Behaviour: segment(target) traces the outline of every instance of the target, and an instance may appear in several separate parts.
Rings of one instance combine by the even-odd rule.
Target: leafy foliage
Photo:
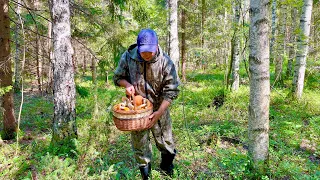
[[[247,156],[247,128],[249,93],[247,85],[240,86],[240,91],[232,93],[225,92],[225,101],[222,106],[217,109],[210,106],[214,98],[222,94],[223,74],[217,69],[205,72],[192,71],[188,73],[188,82],[182,85],[179,97],[171,106],[174,132],[178,153],[175,163],[176,170],[174,175],[174,179],[206,179],[210,178],[225,179],[258,179],[296,178],[301,177],[315,179],[319,178],[319,138],[320,130],[318,126],[320,122],[319,99],[319,92],[307,90],[305,98],[301,101],[292,101],[286,97],[288,90],[279,88],[272,91],[270,117],[270,146],[269,173],[265,175],[254,174],[251,170],[251,163]],[[130,146],[130,133],[122,132],[115,129],[110,112],[112,105],[118,101],[124,93],[123,89],[112,86],[105,87],[103,78],[98,78],[97,100],[95,100],[93,86],[90,78],[81,78],[76,79],[77,87],[83,90],[77,92],[87,95],[77,96],[77,123],[79,135],[77,143],[77,156],[72,158],[65,153],[55,153],[54,147],[50,146],[51,133],[50,129],[51,125],[53,103],[42,97],[31,95],[27,95],[22,117],[21,127],[22,133],[19,145],[18,156],[14,156],[15,143],[0,143],[1,148],[0,153],[0,178],[9,179],[15,178],[64,179],[72,178],[83,179],[139,179],[140,175]],[[153,143],[153,179],[161,179],[165,178],[159,173],[160,153]],[[92,117],[96,102],[99,109],[97,117]]]
[[[242,83],[238,92],[231,93],[223,89],[224,64],[228,59],[228,44],[231,39],[232,4],[231,0],[205,1],[204,5],[192,0],[179,2],[179,12],[183,7],[187,13],[187,41],[188,67],[187,82],[181,85],[181,92],[178,99],[171,105],[174,132],[178,154],[175,163],[174,179],[320,179],[320,157],[319,126],[320,120],[319,77],[317,53],[311,55],[308,61],[305,96],[301,101],[292,100],[287,95],[291,85],[291,77],[284,81],[284,86],[272,88],[270,112],[270,148],[269,171],[266,175],[254,174],[251,168],[251,162],[247,155],[247,127],[249,95],[248,78],[242,62],[240,71]],[[34,31],[36,26],[42,35],[47,35],[47,21],[39,15],[49,18],[48,10],[38,14],[22,11],[22,18],[28,30],[26,41],[28,45],[27,54],[26,85],[30,92],[26,95],[22,113],[19,144],[12,141],[0,141],[0,179],[141,179],[130,144],[130,133],[117,131],[114,127],[111,114],[112,105],[124,94],[124,90],[105,83],[105,72],[111,72],[116,66],[122,54],[128,46],[135,42],[137,34],[141,28],[152,28],[157,31],[161,46],[166,48],[166,39],[168,34],[166,1],[126,0],[99,1],[95,0],[71,2],[72,24],[72,35],[74,39],[75,55],[78,64],[86,58],[88,64],[93,55],[98,59],[99,76],[96,91],[88,72],[84,72],[81,77],[78,73],[76,78],[77,101],[76,110],[77,114],[78,140],[73,142],[77,149],[71,157],[69,151],[74,147],[64,146],[60,149],[50,145],[53,110],[53,96],[39,96],[30,91],[33,85],[35,57],[33,44],[35,37]],[[166,178],[159,172],[160,155],[154,143],[152,179],[162,179]],[[302,0],[288,0],[280,3],[297,8],[302,6]],[[314,31],[319,30],[319,16],[314,15]],[[202,7],[205,7],[205,21],[202,30],[201,26]],[[248,32],[248,23],[244,22],[242,30],[243,38]],[[20,95],[16,95],[15,108],[18,113]],[[219,107],[214,104],[217,97],[223,97]],[[314,14],[319,13],[319,3],[316,3]],[[10,87],[0,90],[0,95],[10,90]],[[317,37],[315,36],[311,46],[316,47]],[[241,39],[242,47],[245,46],[245,40]],[[94,110],[97,106],[98,114],[94,115]],[[204,36],[204,46],[200,43]],[[300,33],[297,27],[295,34]],[[206,67],[200,70],[200,66]]]

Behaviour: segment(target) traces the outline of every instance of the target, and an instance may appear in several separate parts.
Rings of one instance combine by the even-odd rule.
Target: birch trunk
[[[96,59],[91,53],[90,55],[91,59],[91,63],[92,77],[92,81],[94,88],[94,107],[93,116],[94,120],[97,118],[98,114],[98,102],[97,93],[98,95],[97,88],[97,64]]]
[[[266,168],[265,164],[267,163],[268,157],[269,135],[269,112],[270,90],[269,58],[269,40],[268,36],[269,30],[269,9],[268,11],[269,0],[250,0],[250,20],[251,18],[250,27],[250,54],[249,58],[250,64],[250,75],[251,73],[250,87],[249,120],[248,124],[249,142],[249,154],[253,160],[254,168],[257,172],[264,173]]]
[[[297,9],[294,7],[291,11],[291,17],[292,19],[290,29],[289,47],[289,56],[287,68],[286,74],[287,78],[292,76],[293,62],[294,58],[296,54],[296,34],[295,34],[297,14]]]
[[[185,34],[186,28],[186,10],[183,8],[182,7],[181,14],[181,27],[182,31],[181,36],[181,52],[182,68],[182,78],[183,82],[186,82],[186,32]]]
[[[170,57],[174,63],[175,65],[176,71],[179,72],[179,49],[178,30],[178,17],[177,13],[178,9],[178,5],[177,0],[169,0],[170,18],[169,16],[170,26],[170,42],[169,53]]]
[[[78,63],[78,55],[77,57],[78,52],[76,51],[78,51],[77,44],[77,42],[76,44],[73,40],[73,42],[70,43],[72,43],[74,52],[72,56],[72,60],[74,71],[75,76],[79,73],[77,72],[78,70],[77,65],[78,67],[77,61]]]
[[[167,30],[166,43],[165,52],[167,52],[170,57],[170,50],[169,52],[170,44],[170,28],[169,30],[170,24],[170,17],[169,2],[171,0],[166,0],[165,8],[167,12],[166,23],[167,21],[167,28],[166,26]]]
[[[42,55],[41,48],[41,38],[39,34],[39,30],[37,24],[35,24],[35,30],[38,34],[36,36],[36,50],[35,54],[37,55],[36,57],[37,67],[36,71],[37,73],[37,77],[38,89],[40,92],[41,94],[42,90],[42,85],[41,81],[42,77],[42,60],[41,53]],[[40,2],[39,0],[35,0],[33,5],[36,12],[40,7]]]
[[[229,46],[230,42],[229,41],[225,41],[223,42],[224,44],[224,49],[223,53],[224,55],[224,60],[223,58],[219,58],[220,61],[219,64],[227,65],[229,61],[228,62],[229,56],[229,48],[230,50]],[[226,8],[224,8],[224,20],[223,29],[225,33],[226,34],[228,27],[227,28],[228,20],[228,13]]]
[[[244,0],[244,11],[243,9],[244,13],[243,11],[244,16],[243,17],[245,22],[249,22],[250,21],[249,17],[250,19],[249,15],[250,1],[251,0]]]
[[[234,7],[234,11],[235,15],[233,25],[234,31],[234,35],[232,45],[234,47],[230,48],[232,49],[232,85],[231,87],[232,91],[237,91],[239,88],[239,73],[240,55],[240,47],[239,30],[240,14],[240,10],[238,2],[235,2]]]
[[[21,67],[21,63],[20,59],[21,57],[20,44],[18,35],[19,33],[19,25],[16,25],[15,28],[14,36],[15,42],[15,63],[14,80],[15,78],[14,85],[14,90],[15,92],[19,92],[21,89],[21,74],[22,70]],[[17,0],[16,12],[18,17],[17,19],[19,19],[20,13],[21,15],[21,10],[20,6],[21,2],[20,0]],[[19,22],[19,20],[16,21]]]
[[[72,146],[70,147],[74,148],[73,144],[71,140],[77,137],[76,119],[75,106],[75,92],[74,71],[72,62],[72,58],[73,50],[71,44],[70,16],[69,0],[51,0],[52,6],[52,16],[53,22],[52,26],[53,32],[53,43],[54,57],[53,61],[54,97],[54,107],[53,130],[52,144]]]
[[[53,87],[53,68],[52,70],[53,63],[52,65],[53,61],[53,51],[51,37],[52,39],[52,23],[50,22],[48,22],[48,42],[47,46],[49,58],[49,63],[48,70],[47,75],[48,73],[47,88],[47,93],[51,93],[53,88],[52,85]]]
[[[204,32],[205,22],[206,8],[206,4],[205,0],[202,0],[201,10],[202,14],[201,19],[201,48],[204,48]]]
[[[42,55],[41,44],[41,38],[38,34],[37,36],[36,45],[37,59],[36,57],[37,61],[37,75],[38,89],[40,92],[41,94],[42,90],[42,60],[41,53]]]
[[[276,11],[277,7],[277,0],[272,0],[272,16],[271,31],[270,48],[270,62],[273,63],[275,55],[274,48],[276,32],[277,25],[276,27],[277,15]]]
[[[4,88],[12,86],[12,72],[10,54],[10,31],[9,8],[9,4],[8,0],[1,0],[0,3],[0,88]],[[3,109],[3,130],[2,139],[13,139],[17,130],[17,123],[14,115],[13,92],[11,89],[10,91],[5,93],[2,97],[2,102],[1,106]]]
[[[298,48],[296,57],[296,61],[294,73],[293,84],[293,90],[294,94],[298,99],[302,97],[303,90],[304,86],[304,81],[306,65],[306,60],[308,52],[308,45],[309,39],[310,29],[312,10],[313,0],[304,0],[304,3],[300,20],[300,28],[301,32],[298,38]]]
[[[83,52],[83,61],[82,68],[83,70],[82,74],[84,77],[86,72],[87,66],[86,57],[87,59],[86,54],[86,52],[85,51],[81,51]]]
[[[287,15],[286,10],[287,12],[286,4],[281,4],[280,10],[281,12],[280,20],[281,20],[279,25],[281,29],[281,30],[279,33],[278,40],[279,44],[278,49],[279,56],[278,56],[274,59],[275,63],[275,80],[274,84],[281,85],[279,86],[283,85],[283,79],[282,75],[283,69],[283,60],[286,55],[286,19]]]
[[[97,73],[96,72],[96,60],[94,56],[93,55],[89,55],[91,56],[91,66],[92,76],[92,80],[93,84],[96,84]]]

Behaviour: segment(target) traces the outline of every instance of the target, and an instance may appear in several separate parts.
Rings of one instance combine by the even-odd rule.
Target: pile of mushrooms
[[[142,97],[141,95],[137,95],[132,97],[132,100],[126,97],[122,97],[122,101],[119,105],[118,103],[118,109],[126,111],[135,110],[139,110],[144,109],[146,108],[148,104],[148,100],[147,99]]]

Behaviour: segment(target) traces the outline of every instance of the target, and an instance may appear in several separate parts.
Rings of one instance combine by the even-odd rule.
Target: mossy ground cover
[[[291,99],[289,95],[289,88],[273,88],[271,93],[270,112],[270,140],[269,167],[268,174],[264,176],[253,174],[251,170],[250,160],[247,156],[248,147],[247,140],[247,130],[249,95],[248,80],[242,80],[239,92],[229,92],[223,91],[223,75],[217,70],[205,72],[188,72],[188,81],[180,86],[181,91],[178,98],[171,106],[171,111],[173,122],[173,131],[178,152],[175,162],[175,173],[173,179],[320,179],[320,90],[317,73],[309,73],[303,98],[299,101]],[[77,103],[76,107],[77,115],[78,139],[76,143],[78,148],[76,156],[71,158],[68,154],[54,154],[54,150],[50,147],[53,106],[52,96],[42,96],[35,94],[26,94],[22,114],[19,144],[14,141],[0,141],[0,179],[136,179],[140,179],[140,174],[133,156],[130,143],[130,133],[118,131],[114,126],[110,112],[111,108],[124,94],[124,90],[104,83],[103,79],[98,79],[97,89],[93,88],[90,77],[77,77]],[[153,141],[153,179],[170,179],[161,175],[159,171],[160,155]],[[223,102],[218,108],[215,104],[216,97],[222,97]],[[16,94],[16,114],[18,110],[20,96]],[[95,107],[98,111],[94,114]]]

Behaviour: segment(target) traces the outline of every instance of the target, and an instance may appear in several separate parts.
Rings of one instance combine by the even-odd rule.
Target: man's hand
[[[167,109],[170,104],[170,102],[166,100],[163,100],[161,104],[159,109],[149,116],[149,120],[154,123],[150,124],[149,128],[151,128],[160,118],[164,113],[166,109]]]
[[[128,83],[125,88],[126,90],[126,94],[129,96],[131,96],[135,94],[135,91],[134,86],[129,83]]]
[[[163,114],[163,112],[162,112],[158,110],[158,111],[153,112],[149,117],[149,120],[154,122],[158,121]]]
[[[125,88],[126,92],[126,94],[129,96],[131,96],[136,93],[135,92],[134,86],[124,79],[123,79],[119,81],[119,85]]]

